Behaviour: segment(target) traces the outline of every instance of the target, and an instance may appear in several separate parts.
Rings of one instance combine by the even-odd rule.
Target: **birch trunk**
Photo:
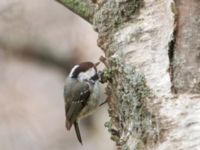
[[[200,77],[199,40],[200,32],[199,28],[200,24],[200,2],[193,0],[176,0],[176,6],[173,0],[110,0],[108,1],[97,1],[94,5],[95,11],[93,15],[93,23],[95,30],[99,33],[98,44],[105,53],[108,63],[109,76],[112,76],[112,82],[109,82],[106,90],[111,99],[108,104],[109,108],[110,121],[105,124],[111,134],[111,139],[116,142],[118,149],[127,150],[165,150],[198,149],[200,145]]]

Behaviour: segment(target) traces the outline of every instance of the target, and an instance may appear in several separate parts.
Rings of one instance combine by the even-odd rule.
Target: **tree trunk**
[[[116,0],[102,1],[98,0],[94,5],[90,0],[91,7],[95,9],[93,16],[93,23],[95,30],[99,33],[98,44],[105,53],[108,65],[107,72],[112,78],[106,89],[107,93],[111,98],[108,103],[109,109],[110,120],[105,124],[111,134],[111,139],[115,141],[118,149],[143,150],[149,149],[158,150],[197,149],[200,145],[200,75],[200,40],[200,14],[200,2],[196,0],[176,0],[176,6],[173,0]],[[63,4],[66,5],[65,0],[63,0]]]

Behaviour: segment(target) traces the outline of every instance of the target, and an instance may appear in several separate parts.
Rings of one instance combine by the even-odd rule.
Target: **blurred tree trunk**
[[[108,83],[107,94],[112,97],[108,104],[109,108],[110,121],[105,124],[111,134],[111,138],[115,141],[119,149],[143,150],[150,149],[156,150],[197,149],[200,145],[200,1],[194,0],[176,0],[176,6],[174,0],[118,0],[98,1],[93,5],[93,1],[83,0],[91,3],[91,7],[95,8],[92,25],[99,34],[98,44],[105,53],[108,64],[108,68],[107,72],[112,78],[112,82]],[[66,0],[60,0],[67,6]]]

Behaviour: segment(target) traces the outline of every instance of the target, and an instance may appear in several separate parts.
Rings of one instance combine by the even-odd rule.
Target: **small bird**
[[[99,105],[100,97],[100,91],[98,79],[100,79],[99,78],[96,66],[100,63],[93,64],[95,63],[89,62],[83,62],[79,64],[74,66],[71,70],[67,78],[66,79],[64,87],[65,110],[66,120],[66,126],[67,130],[70,130],[73,124],[75,129],[77,137],[80,143],[82,144],[82,140],[81,135],[78,124],[78,121],[82,118],[87,116],[93,112]]]

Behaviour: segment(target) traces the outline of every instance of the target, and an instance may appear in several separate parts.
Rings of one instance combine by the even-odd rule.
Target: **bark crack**
[[[175,29],[173,34],[173,38],[169,43],[169,49],[168,53],[169,59],[169,71],[171,83],[171,92],[176,94],[177,92],[176,88],[175,87],[173,82],[174,80],[174,68],[173,64],[174,58],[174,54],[176,39],[176,29]]]
[[[175,2],[172,2],[171,5],[171,11],[173,12],[174,16],[174,23],[175,25],[174,30],[172,35],[172,39],[169,43],[169,48],[168,52],[169,60],[169,71],[171,83],[171,92],[175,94],[177,93],[177,91],[175,87],[174,80],[174,56],[176,44],[177,30],[177,26],[178,20],[177,22],[178,15],[176,6]]]

